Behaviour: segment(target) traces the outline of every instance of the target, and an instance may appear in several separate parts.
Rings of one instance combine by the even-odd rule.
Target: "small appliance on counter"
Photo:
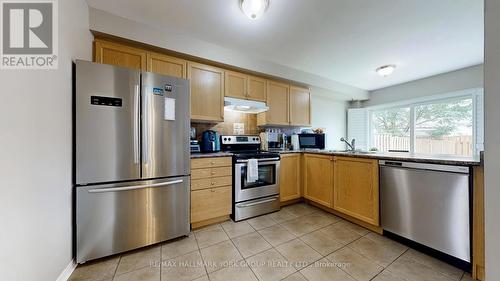
[[[295,134],[291,136],[291,142],[292,150],[299,150],[300,148],[299,139],[299,135]]]
[[[267,151],[272,151],[285,150],[287,146],[287,138],[286,134],[282,133],[275,129],[269,129],[265,132],[260,133],[261,143],[261,149]]]
[[[218,133],[212,130],[207,130],[202,133],[201,150],[201,152],[219,152],[220,150],[220,138]]]
[[[299,145],[301,149],[325,149],[325,134],[305,133],[300,133],[302,134],[298,134],[299,141]]]
[[[201,152],[201,148],[200,147],[199,142],[196,138],[196,128],[192,127],[190,129],[190,152],[193,153]]]

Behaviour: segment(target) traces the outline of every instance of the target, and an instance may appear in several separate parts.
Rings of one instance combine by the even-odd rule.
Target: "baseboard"
[[[77,264],[73,258],[56,280],[57,281],[67,281],[77,266]]]

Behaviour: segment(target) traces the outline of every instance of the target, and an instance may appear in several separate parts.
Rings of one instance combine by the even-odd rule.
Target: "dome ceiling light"
[[[241,0],[241,8],[244,14],[249,18],[253,20],[256,20],[260,18],[264,13],[269,5],[269,0]]]
[[[380,67],[376,69],[376,72],[381,76],[385,77],[391,75],[394,71],[396,67],[396,65],[392,64],[388,65],[385,65]]]

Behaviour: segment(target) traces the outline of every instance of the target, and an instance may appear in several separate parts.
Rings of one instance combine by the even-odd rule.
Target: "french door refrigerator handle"
[[[144,122],[143,123],[143,141],[142,145],[143,155],[143,164],[147,164],[149,161],[149,113],[150,115],[149,109],[150,105],[149,104],[149,93],[146,86],[144,86],[143,89],[144,101],[142,114]]]
[[[134,87],[134,130],[133,134],[134,134],[133,138],[134,144],[134,164],[139,164],[140,158],[139,152],[140,152],[139,146],[140,130],[139,131],[140,123],[140,106],[139,99],[140,101],[139,90],[139,85],[136,84]]]
[[[127,191],[141,189],[153,187],[159,187],[171,185],[176,184],[183,183],[182,179],[178,180],[176,180],[168,182],[159,183],[144,185],[129,186],[123,187],[114,188],[110,188],[94,189],[88,190],[88,193],[101,193],[112,192]]]

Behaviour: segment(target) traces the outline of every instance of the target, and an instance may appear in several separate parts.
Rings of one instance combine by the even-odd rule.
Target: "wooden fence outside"
[[[425,154],[452,154],[466,156],[472,156],[473,152],[473,143],[472,136],[455,136],[453,137],[444,137],[439,139],[435,139],[428,137],[417,137],[415,145],[415,152]],[[398,150],[410,150],[410,137],[399,137],[382,134],[378,134],[373,137],[372,147],[377,147],[379,151]]]

